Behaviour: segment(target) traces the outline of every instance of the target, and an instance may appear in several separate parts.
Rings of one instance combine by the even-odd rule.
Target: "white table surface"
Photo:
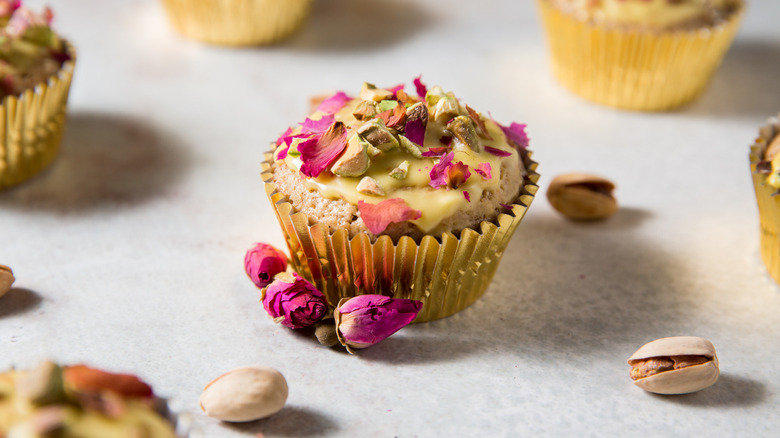
[[[75,44],[79,53],[61,154],[48,171],[20,187],[0,192],[0,262],[14,268],[16,288],[0,300],[0,368],[32,366],[44,358],[136,373],[193,415],[195,425],[206,437],[264,437],[611,436],[777,436],[780,416],[780,289],[767,275],[758,252],[758,216],[748,168],[748,146],[767,117],[780,111],[780,2],[753,0],[739,36],[704,96],[678,112],[655,114],[625,112],[590,104],[570,94],[553,80],[535,4],[517,0],[316,0],[311,18],[299,34],[274,47],[240,50],[201,45],[174,35],[157,1],[54,1],[57,28]],[[304,118],[310,95],[339,89],[355,93],[364,80],[387,86],[421,75],[428,85],[439,84],[502,122],[526,122],[542,178],[540,193],[510,244],[491,287],[475,305],[445,320],[408,327],[384,342],[353,357],[272,323],[258,303],[259,293],[243,273],[243,253],[255,240],[285,246],[259,178],[261,155],[282,130]],[[692,395],[669,397],[649,395],[631,384],[625,359],[644,342],[670,335],[698,335],[712,340],[718,351],[723,375],[714,387]],[[196,403],[204,385],[221,373],[243,365],[270,365],[284,373],[291,388],[287,406],[274,417],[243,425],[224,425],[201,414]],[[553,211],[543,195],[551,176],[571,171],[595,172],[615,180],[621,210],[606,223],[570,223]]]

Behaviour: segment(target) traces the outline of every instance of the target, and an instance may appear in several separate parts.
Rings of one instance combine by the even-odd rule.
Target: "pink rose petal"
[[[419,97],[424,98],[426,98],[425,97],[427,93],[427,87],[422,83],[421,79],[422,75],[420,75],[413,80],[413,83],[416,88],[416,91]]]
[[[489,153],[496,156],[503,157],[511,156],[512,154],[513,153],[489,146],[484,146],[484,150]]]
[[[317,111],[325,112],[323,113],[327,114],[334,114],[341,110],[347,103],[351,99],[343,92],[340,91],[335,94],[327,99],[326,99],[317,107]]]
[[[467,165],[459,161],[459,162],[452,164],[447,168],[446,177],[446,181],[448,188],[452,189],[456,189],[461,186],[467,181],[471,174],[469,170]]]
[[[525,131],[527,124],[520,124],[512,122],[510,126],[506,127],[499,124],[498,126],[502,129],[508,140],[514,143],[517,147],[522,148],[527,148],[529,144],[529,139]]]
[[[326,115],[318,120],[314,120],[307,118],[304,122],[300,124],[302,127],[302,134],[318,134],[323,132],[327,129],[333,124],[335,120],[335,116],[331,115]]]
[[[442,136],[438,141],[446,146],[450,146],[453,140],[453,137],[451,136]]]
[[[254,284],[259,288],[265,287],[272,282],[274,275],[287,270],[287,257],[283,252],[271,245],[263,243],[255,243],[252,248],[247,251],[244,259],[245,271]]]
[[[443,147],[431,147],[428,151],[422,152],[422,156],[425,157],[440,157],[446,154],[450,149],[451,148]]]
[[[303,142],[298,144],[298,150],[301,154],[301,160],[303,163],[300,170],[304,175],[311,177],[316,177],[331,165],[345,149],[347,145],[347,132],[346,128],[342,122],[334,122],[328,130],[321,134]]]
[[[447,186],[447,170],[451,163],[454,157],[454,152],[449,152],[442,157],[432,168],[429,174],[431,180],[429,185],[434,188],[441,188]]]
[[[463,191],[463,194],[466,200],[470,203],[470,195],[468,191]]]
[[[378,343],[412,322],[423,306],[421,301],[406,299],[395,299],[380,295],[360,295],[348,300],[334,310],[336,317],[339,340],[352,352],[351,348],[359,349],[369,347]]]
[[[278,146],[285,142],[285,138],[291,135],[293,131],[292,127],[288,127],[286,131],[277,139],[276,144]]]
[[[263,291],[262,302],[264,308],[275,321],[289,328],[298,329],[310,326],[321,320],[329,310],[326,298],[313,284],[302,278],[298,274],[292,273],[293,282],[289,283],[277,278]]]
[[[478,174],[482,176],[485,180],[488,180],[492,178],[492,168],[490,164],[488,163],[480,163],[474,171]]]
[[[367,203],[361,200],[358,203],[358,209],[362,218],[364,223],[371,233],[377,235],[383,232],[389,224],[411,220],[419,219],[421,216],[421,211],[410,208],[402,198],[392,198],[376,204]]]
[[[397,99],[396,94],[399,90],[403,90],[405,87],[405,85],[404,84],[400,84],[393,87],[387,88],[385,88],[389,91],[393,93],[392,101]]]

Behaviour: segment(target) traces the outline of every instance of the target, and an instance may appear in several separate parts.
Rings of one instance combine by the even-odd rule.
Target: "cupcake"
[[[290,35],[302,25],[309,13],[311,0],[163,0],[171,24],[180,33],[186,37],[214,44],[238,46],[260,45],[273,43]]]
[[[109,373],[82,365],[63,367],[50,362],[44,362],[35,369],[27,371],[12,371],[0,374],[0,436],[40,438],[54,436],[88,438],[176,438],[174,423],[169,419],[166,404],[154,396],[151,387],[133,375]]]
[[[356,97],[339,92],[322,102],[314,113],[297,126],[288,128],[266,155],[262,174],[268,195],[289,246],[292,267],[324,293],[331,307],[341,299],[367,293],[422,301],[424,305],[415,322],[444,318],[465,308],[481,296],[491,280],[509,240],[537,191],[536,163],[532,161],[524,125],[513,123],[505,127],[459,101],[453,94],[436,87],[429,89],[417,78],[415,97],[405,92],[403,85],[382,89],[366,83]]]
[[[2,98],[0,109],[0,165],[0,189],[28,179],[46,167],[57,154],[65,122],[66,104],[75,62],[75,50],[51,30],[52,13],[47,7],[39,14],[21,6],[19,1],[0,0],[0,91]]]
[[[737,32],[744,7],[742,0],[537,0],[549,43],[553,72],[562,84],[578,95],[601,104],[632,110],[668,110],[689,102],[701,93],[721,61]]]
[[[780,121],[777,117],[769,120],[769,124],[759,129],[759,135],[750,149],[750,164],[758,206],[761,232],[760,237],[761,255],[765,265],[771,276],[780,284],[780,197],[776,196],[780,193]]]

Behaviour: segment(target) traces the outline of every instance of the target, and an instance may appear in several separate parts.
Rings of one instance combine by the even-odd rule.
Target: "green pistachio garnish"
[[[368,169],[370,165],[370,160],[367,153],[367,147],[371,145],[363,139],[358,134],[353,134],[349,140],[346,149],[338,159],[332,165],[331,170],[335,175],[344,176],[356,177],[365,173]]]
[[[398,101],[394,100],[382,100],[378,105],[379,111],[382,112],[386,111],[391,110],[397,106],[398,105]]]
[[[399,166],[393,169],[388,175],[396,179],[405,179],[407,176],[409,168],[409,161],[404,160]]]
[[[357,106],[352,115],[358,120],[363,121],[373,119],[380,111],[377,103],[372,100],[362,100]]]
[[[380,119],[373,119],[360,127],[357,131],[358,134],[372,145],[384,152],[390,151],[399,147],[399,142],[384,124],[384,122]]]
[[[448,123],[446,128],[462,143],[468,146],[472,150],[476,152],[481,152],[481,146],[479,142],[476,130],[470,118],[466,116],[457,116],[449,123]]]
[[[445,123],[454,117],[458,116],[460,113],[460,108],[457,100],[451,92],[450,92],[440,98],[433,109],[432,112],[434,120],[440,123]]]
[[[379,102],[383,100],[387,99],[393,96],[393,93],[388,90],[376,88],[376,86],[372,84],[365,82],[363,85],[359,96],[361,100],[366,100]]]
[[[399,135],[398,138],[400,146],[412,155],[414,158],[421,159],[423,158],[422,151],[419,146],[418,146],[406,137],[403,135]]]
[[[34,404],[39,406],[63,402],[68,399],[64,390],[62,372],[61,367],[51,362],[47,361],[42,363],[34,369],[20,376],[16,381],[16,390],[18,395]]]
[[[427,91],[425,98],[427,105],[432,109],[445,94],[440,86],[435,86]]]
[[[378,183],[373,177],[366,176],[361,179],[356,188],[358,192],[363,194],[377,196],[385,196],[385,191]]]
[[[368,143],[367,150],[367,152],[370,158],[375,158],[382,155],[383,154],[382,150],[379,149],[370,144],[371,143],[365,142]]]

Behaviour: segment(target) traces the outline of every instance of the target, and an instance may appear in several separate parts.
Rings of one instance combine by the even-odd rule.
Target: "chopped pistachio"
[[[64,402],[67,398],[63,385],[62,371],[61,367],[49,361],[45,361],[38,366],[33,370],[23,375],[16,380],[16,390],[20,397],[28,400],[32,403],[39,406]]]
[[[481,147],[476,130],[470,118],[465,116],[456,116],[447,126],[447,130],[453,133],[453,135],[472,150],[476,152],[481,152]]]
[[[460,107],[458,102],[452,93],[448,93],[439,99],[432,112],[433,114],[434,120],[440,123],[446,123],[451,119],[459,115],[460,113]]]
[[[393,93],[388,90],[376,88],[376,86],[372,84],[365,82],[363,86],[359,95],[360,99],[378,102],[389,98],[393,96]]]
[[[425,98],[427,105],[432,109],[444,95],[442,88],[438,86],[435,86],[427,91]]]
[[[379,149],[368,143],[367,150],[367,152],[370,158],[375,158],[382,155],[383,154],[382,150]]]
[[[364,176],[358,184],[356,188],[358,192],[363,194],[377,196],[385,196],[385,191],[378,183],[374,178],[368,176]]]
[[[362,121],[369,120],[375,117],[379,113],[378,104],[372,100],[363,100],[358,104],[353,113],[353,116],[358,120]]]
[[[398,138],[400,146],[412,155],[414,158],[421,159],[423,158],[422,153],[420,147],[413,143],[413,142],[403,135],[399,135]]]
[[[383,100],[379,102],[378,107],[380,112],[391,110],[395,108],[398,104],[398,101],[394,100]]]
[[[395,168],[390,172],[390,176],[396,179],[405,179],[407,176],[409,168],[409,162],[405,159],[399,166]]]
[[[358,128],[357,133],[372,145],[384,152],[392,150],[399,147],[398,141],[388,129],[381,119],[374,119],[364,124]]]
[[[367,147],[371,145],[356,134],[353,134],[349,140],[346,149],[338,159],[332,164],[331,171],[335,174],[341,176],[347,176],[356,177],[365,173],[368,169],[370,165],[370,160],[367,153]]]

